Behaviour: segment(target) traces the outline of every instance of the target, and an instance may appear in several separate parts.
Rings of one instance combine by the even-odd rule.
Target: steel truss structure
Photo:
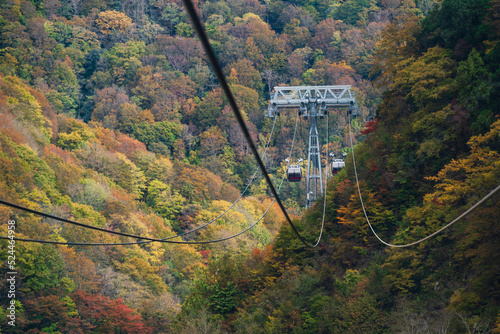
[[[328,111],[328,107],[348,107],[348,113],[355,117],[358,115],[358,109],[354,93],[351,89],[351,85],[341,85],[337,86],[304,86],[282,87],[274,87],[274,93],[271,94],[268,111],[266,117],[273,118],[280,115],[280,108],[299,108],[299,115],[305,118],[310,118],[308,158],[306,182],[307,182],[306,208],[312,205],[317,198],[323,193],[322,171],[321,160],[321,150],[317,127],[317,119],[323,119]]]

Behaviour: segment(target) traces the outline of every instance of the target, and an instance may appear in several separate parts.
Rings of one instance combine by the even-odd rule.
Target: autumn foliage
[[[352,138],[363,203],[375,231],[385,240],[398,244],[415,241],[440,228],[466,210],[496,186],[500,177],[498,0],[408,0],[194,1],[252,138],[262,156],[269,139],[264,164],[276,185],[285,173],[295,125],[295,110],[283,111],[275,123],[264,116],[270,92],[276,85],[352,85],[361,115],[350,122],[344,108],[329,110],[329,133],[326,139],[326,120],[318,120],[322,153],[347,154],[345,168],[328,180],[322,240],[316,249],[307,249],[284,223],[282,211],[269,195],[268,187],[256,168],[252,154],[183,9],[181,1],[15,0],[0,2],[0,198],[61,217],[104,228],[149,237],[166,238],[195,229],[228,212],[204,228],[173,239],[194,242],[231,237],[262,219],[246,233],[221,243],[176,245],[161,243],[86,247],[16,242],[17,328],[7,327],[5,294],[0,297],[1,333],[281,333],[498,332],[500,310],[497,256],[499,250],[498,193],[441,235],[412,248],[391,250],[379,243],[366,223],[355,180],[350,143]],[[102,233],[0,206],[0,235],[7,235],[6,221],[15,219],[17,237],[65,242],[119,243],[133,240]],[[302,236],[313,244],[318,236],[323,216],[322,200],[304,212],[305,183],[282,183],[282,200]],[[309,120],[299,118],[291,161],[307,157]],[[0,241],[0,261],[5,274],[8,260],[7,241]],[[6,280],[0,280],[0,291],[6,290]],[[244,188],[247,192],[232,206]]]

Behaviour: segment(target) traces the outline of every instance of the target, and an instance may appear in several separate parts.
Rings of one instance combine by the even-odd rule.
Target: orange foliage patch
[[[4,113],[0,113],[0,127],[4,132],[13,142],[17,144],[21,144],[26,142],[25,136],[18,131],[21,126],[10,112],[6,112]],[[1,92],[0,94],[4,95]],[[1,95],[0,100],[1,102]],[[1,105],[0,108],[1,111]]]
[[[125,155],[129,158],[137,151],[146,151],[146,147],[143,143],[124,134],[105,128],[100,127],[96,129],[96,133],[97,137],[103,146],[105,146],[108,150],[121,153]]]
[[[52,144],[48,145],[50,146],[44,147],[44,156],[47,157],[52,156],[50,155],[55,155],[61,158],[65,163],[70,164],[77,164],[77,161],[72,154],[68,151],[58,147]]]

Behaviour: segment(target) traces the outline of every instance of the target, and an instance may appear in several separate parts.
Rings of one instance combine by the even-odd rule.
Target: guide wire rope
[[[29,239],[13,237],[15,238],[0,236],[0,239],[16,240],[17,241],[41,243],[76,246],[106,246],[129,245],[144,244],[154,242],[159,242],[181,244],[205,244],[222,242],[236,237],[248,231],[263,219],[274,203],[276,199],[274,199],[258,220],[242,231],[234,235],[227,237],[213,240],[201,241],[173,241],[168,239],[176,238],[182,235],[171,236],[161,239],[148,238],[104,229],[58,217],[20,206],[0,199],[0,203],[25,211],[72,224],[87,228],[95,229],[109,233],[141,239],[147,239],[142,241],[134,242],[110,243],[90,243],[68,242],[53,241],[49,240]],[[293,150],[298,122],[298,114],[295,124],[294,134],[288,160],[290,160]],[[285,172],[278,190],[280,190],[283,183],[286,172]],[[289,162],[288,161],[287,167],[288,169]]]
[[[247,186],[240,195],[226,210],[210,221],[194,229],[172,236],[165,238],[159,239],[163,241],[183,236],[192,233],[201,229],[211,224],[220,218],[224,215],[241,199],[244,194],[248,189],[253,182],[257,173],[258,173],[259,168],[258,166]],[[25,208],[21,206],[0,199],[0,204],[13,207],[20,210],[25,211],[60,221],[70,223],[69,221],[59,217],[48,215],[38,211]],[[139,244],[152,242],[154,241],[143,241],[141,242],[134,242],[112,243],[85,243],[85,245],[126,245]],[[265,158],[267,151],[271,141],[272,136],[274,132],[276,122],[275,118],[270,134],[263,153],[263,158]],[[51,242],[49,243],[73,245],[77,244],[84,244],[82,243],[77,243]],[[81,225],[78,223],[74,224],[82,227],[86,227],[85,224]],[[28,239],[23,240],[19,239],[21,241],[28,241]],[[0,239],[5,239],[5,237],[0,237]],[[110,230],[104,230],[109,233]]]
[[[257,167],[251,179],[244,190],[242,191],[240,195],[226,210],[221,213],[215,218],[206,223],[191,230],[166,238],[165,240],[171,239],[179,237],[190,234],[203,228],[211,224],[216,221],[227,213],[231,209],[236,205],[246,192],[254,181],[257,174],[260,168]],[[263,153],[262,158],[265,159],[275,128],[276,123],[276,119],[274,119],[272,127],[269,138],[267,142]]]
[[[310,244],[302,237],[293,223],[286,210],[272,182],[253,142],[247,127],[227,81],[209,41],[201,22],[197,14],[194,6],[191,0],[183,0],[184,6],[189,16],[193,26],[211,65],[231,107],[246,140],[254,156],[271,191],[285,217],[287,222],[291,227],[293,231],[302,243],[307,247],[315,248]]]
[[[194,28],[199,38],[216,75],[237,120],[247,142],[257,162],[268,185],[274,197],[285,217],[287,222],[291,227],[298,238],[305,246],[313,248],[316,246],[310,244],[301,236],[296,227],[291,220],[273,184],[262,160],[259,155],[256,147],[252,140],[248,129],[241,113],[216,57],[212,49],[208,38],[196,13],[194,6],[190,0],[183,0],[184,4],[192,22]],[[19,209],[80,226],[119,235],[153,241],[169,243],[186,244],[191,242],[166,240],[144,237],[139,237],[126,233],[108,230],[93,226],[76,222],[46,214],[1,200],[0,203],[15,207]]]
[[[313,246],[313,247],[317,247],[321,240],[324,228],[324,224],[326,211],[327,183],[328,184],[327,180],[327,176],[329,165],[328,167],[329,139],[329,126],[328,113],[326,113],[326,120],[327,124],[326,129],[326,157],[325,176],[324,188],[325,188],[324,194],[323,209],[323,213],[321,226],[320,233],[316,242]]]
[[[352,138],[353,134],[351,127],[351,117],[349,113],[349,127],[351,152],[353,161],[353,164],[358,193],[365,218],[372,232],[377,239],[383,244],[390,247],[397,248],[403,248],[413,246],[431,238],[448,228],[454,224],[462,218],[466,216],[484,202],[500,190],[500,185],[499,185],[475,204],[455,219],[446,225],[429,235],[423,238],[411,243],[401,245],[397,245],[389,243],[380,238],[374,229],[368,217],[362,197],[359,182],[356,164]]]

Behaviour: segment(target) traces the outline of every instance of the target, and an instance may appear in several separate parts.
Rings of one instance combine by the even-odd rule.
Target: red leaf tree
[[[138,334],[144,334],[151,333],[152,329],[144,326],[141,316],[134,314],[134,310],[124,305],[122,299],[112,300],[108,297],[100,295],[93,295],[85,293],[81,290],[77,290],[72,294],[72,298],[76,305],[80,316],[82,320],[82,326],[85,332],[121,333]]]

